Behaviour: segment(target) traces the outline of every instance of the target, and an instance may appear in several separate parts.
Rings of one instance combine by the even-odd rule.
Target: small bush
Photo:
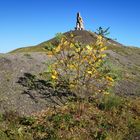
[[[114,81],[112,77],[111,76],[110,71],[111,71],[107,66],[105,58],[106,54],[105,55],[104,50],[106,50],[106,46],[104,46],[104,41],[105,41],[102,35],[98,35],[96,43],[93,45],[85,45],[74,41],[74,37],[72,33],[71,35],[71,41],[65,36],[63,35],[59,36],[58,41],[59,39],[59,43],[56,47],[52,44],[48,44],[47,51],[49,51],[53,58],[51,62],[48,66],[47,72],[48,76],[48,79],[53,82],[53,86],[54,88],[58,87],[59,83],[66,85],[68,90],[73,93],[80,94],[80,95],[87,94],[87,95],[92,94],[96,95],[97,94],[109,94],[109,90],[113,85]]]

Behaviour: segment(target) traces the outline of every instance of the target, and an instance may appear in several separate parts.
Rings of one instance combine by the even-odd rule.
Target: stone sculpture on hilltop
[[[84,30],[84,27],[83,20],[79,12],[77,14],[77,20],[75,30]]]

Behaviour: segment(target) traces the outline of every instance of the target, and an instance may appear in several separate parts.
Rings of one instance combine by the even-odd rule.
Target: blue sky
[[[0,53],[4,53],[20,47],[24,47],[37,44],[47,40],[53,37],[56,33],[61,32],[65,32],[74,29],[76,14],[79,10],[84,20],[86,29],[94,31],[100,26],[105,27],[110,27],[110,33],[111,31],[110,37],[117,38],[117,41],[122,43],[126,45],[131,45],[140,47],[140,0],[0,0]]]

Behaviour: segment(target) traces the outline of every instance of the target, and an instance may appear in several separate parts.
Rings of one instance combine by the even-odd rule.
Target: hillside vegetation
[[[69,139],[76,140],[134,140],[140,140],[140,105],[139,98],[135,99],[130,99],[122,98],[115,96],[111,97],[107,97],[101,100],[95,99],[91,99],[87,102],[88,101],[71,101],[67,104],[61,107],[57,108],[48,108],[40,112],[29,117],[19,117],[16,112],[7,112],[3,115],[1,115],[0,120],[0,140],[71,140]],[[80,103],[81,107],[79,110],[79,104]]]

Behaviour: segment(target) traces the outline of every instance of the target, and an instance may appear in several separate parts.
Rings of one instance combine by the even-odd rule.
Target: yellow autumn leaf
[[[98,35],[96,44],[101,47],[103,46],[103,37],[100,35]]]
[[[78,48],[74,50],[77,52],[80,52],[80,48]]]
[[[93,52],[96,53],[97,53],[97,50],[94,49]]]
[[[76,86],[74,84],[70,84],[70,88],[74,88]]]
[[[70,36],[73,37],[75,36],[71,33]]]
[[[52,72],[56,75],[57,75],[57,71],[55,70]]]
[[[74,44],[72,42],[70,45],[70,48],[73,48],[74,46]]]
[[[87,71],[88,74],[92,74],[92,71]]]
[[[70,64],[72,65],[69,65],[69,68],[73,69],[74,67],[75,69],[74,65]]]
[[[113,86],[115,84],[111,83],[114,81],[108,83],[109,86]]]
[[[104,47],[100,49],[101,52],[107,49],[107,47]]]
[[[86,47],[90,52],[93,48],[91,46],[87,45]]]
[[[104,38],[100,35],[98,35],[97,40],[102,40]]]
[[[101,57],[103,58],[107,56],[106,54],[102,54]]]
[[[104,95],[109,95],[111,93],[107,92],[104,92]]]
[[[59,52],[61,50],[61,46],[59,45],[55,48],[55,52]]]
[[[62,38],[61,41],[62,44],[64,42],[64,38]]]
[[[111,77],[107,76],[106,75],[106,79],[113,82],[114,81]]]
[[[91,66],[92,62],[91,61],[88,62]]]
[[[57,76],[56,75],[52,75],[51,78],[53,79],[57,79]]]
[[[64,63],[64,61],[62,60],[60,60],[60,63]]]
[[[67,45],[68,42],[66,41],[65,40],[64,45]]]
[[[102,41],[101,41],[97,44],[101,47],[103,47],[103,45],[104,45]]]
[[[94,54],[93,57],[94,61],[98,60],[97,59],[97,58]]]

